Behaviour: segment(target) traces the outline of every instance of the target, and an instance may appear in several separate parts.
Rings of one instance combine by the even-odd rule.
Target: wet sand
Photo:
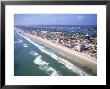
[[[53,49],[54,50],[60,55],[66,58],[68,58],[66,59],[74,63],[76,62],[77,63],[81,66],[84,67],[88,67],[86,68],[90,69],[95,73],[97,73],[97,59],[94,58],[89,56],[89,55],[79,52],[73,50],[61,45],[62,44],[56,43],[55,43],[46,39],[42,39],[41,37],[35,36],[27,33],[23,33],[23,35],[27,36],[27,37],[32,39],[36,42],[44,45],[48,47]]]

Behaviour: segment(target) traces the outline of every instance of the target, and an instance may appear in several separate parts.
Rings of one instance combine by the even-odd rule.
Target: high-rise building
[[[85,45],[83,44],[78,44],[76,48],[77,50],[77,51],[81,52],[84,51],[85,47]]]

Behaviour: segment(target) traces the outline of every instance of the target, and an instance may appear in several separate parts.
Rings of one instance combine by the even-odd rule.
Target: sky
[[[14,17],[14,25],[97,25],[97,14],[15,14]]]

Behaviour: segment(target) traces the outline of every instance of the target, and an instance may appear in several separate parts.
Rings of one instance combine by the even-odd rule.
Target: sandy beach
[[[25,36],[27,36],[27,37],[32,39],[36,42],[44,45],[50,48],[51,48],[57,52],[58,54],[63,56],[69,60],[69,61],[74,63],[75,62],[84,67],[86,67],[90,69],[92,69],[93,72],[97,73],[97,59],[94,58],[89,56],[89,55],[79,52],[73,50],[61,45],[62,44],[55,43],[46,39],[42,39],[41,37],[35,36],[28,33],[21,33]]]

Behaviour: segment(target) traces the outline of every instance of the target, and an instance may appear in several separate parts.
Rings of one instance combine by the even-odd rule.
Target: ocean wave
[[[85,72],[81,69],[77,67],[70,62],[65,59],[62,58],[58,56],[52,52],[51,53],[49,49],[49,52],[48,49],[44,48],[40,49],[42,52],[47,54],[51,57],[56,60],[60,63],[64,65],[69,69],[78,74],[81,76],[88,76],[89,74]]]
[[[20,39],[17,41],[13,43],[22,43],[24,41]]]
[[[19,40],[16,42],[21,43],[23,42],[23,40]]]
[[[38,45],[38,44],[34,42],[30,39],[24,36],[23,36],[20,34],[22,37],[26,39],[31,43],[40,49],[42,52],[47,54],[51,57],[56,60],[60,63],[64,65],[69,69],[78,74],[81,76],[88,76],[90,75],[78,67],[74,65],[70,62],[65,59],[62,58],[56,55],[55,53],[48,51],[48,49],[45,49],[47,48],[40,46],[42,45]],[[36,63],[38,63],[37,61]]]
[[[40,55],[35,51],[31,51],[28,53],[36,57],[36,56]]]
[[[55,70],[57,69],[53,69],[55,68],[49,66],[49,63],[48,63],[44,61],[43,60],[41,55],[39,55],[35,58],[34,63],[38,65],[40,66],[38,67],[42,70],[44,70],[51,76],[60,76],[62,74],[60,74]]]
[[[36,57],[34,61],[35,64],[42,65],[47,65],[50,64],[42,60],[42,56],[40,55]]]
[[[41,49],[41,51],[47,54],[51,57],[56,60],[60,63],[64,65],[69,69],[78,74],[81,76],[88,76],[89,74],[85,72],[81,69],[77,67],[70,62],[65,59],[62,58],[58,56],[51,52],[47,51],[47,49]]]
[[[47,70],[48,74],[51,76],[56,76],[60,75],[61,77],[61,74],[52,67],[49,67]]]
[[[23,44],[23,48],[24,46],[25,48],[29,46],[27,44]]]
[[[44,64],[45,65],[41,65],[38,67],[42,70],[46,70],[50,67],[48,65]]]

